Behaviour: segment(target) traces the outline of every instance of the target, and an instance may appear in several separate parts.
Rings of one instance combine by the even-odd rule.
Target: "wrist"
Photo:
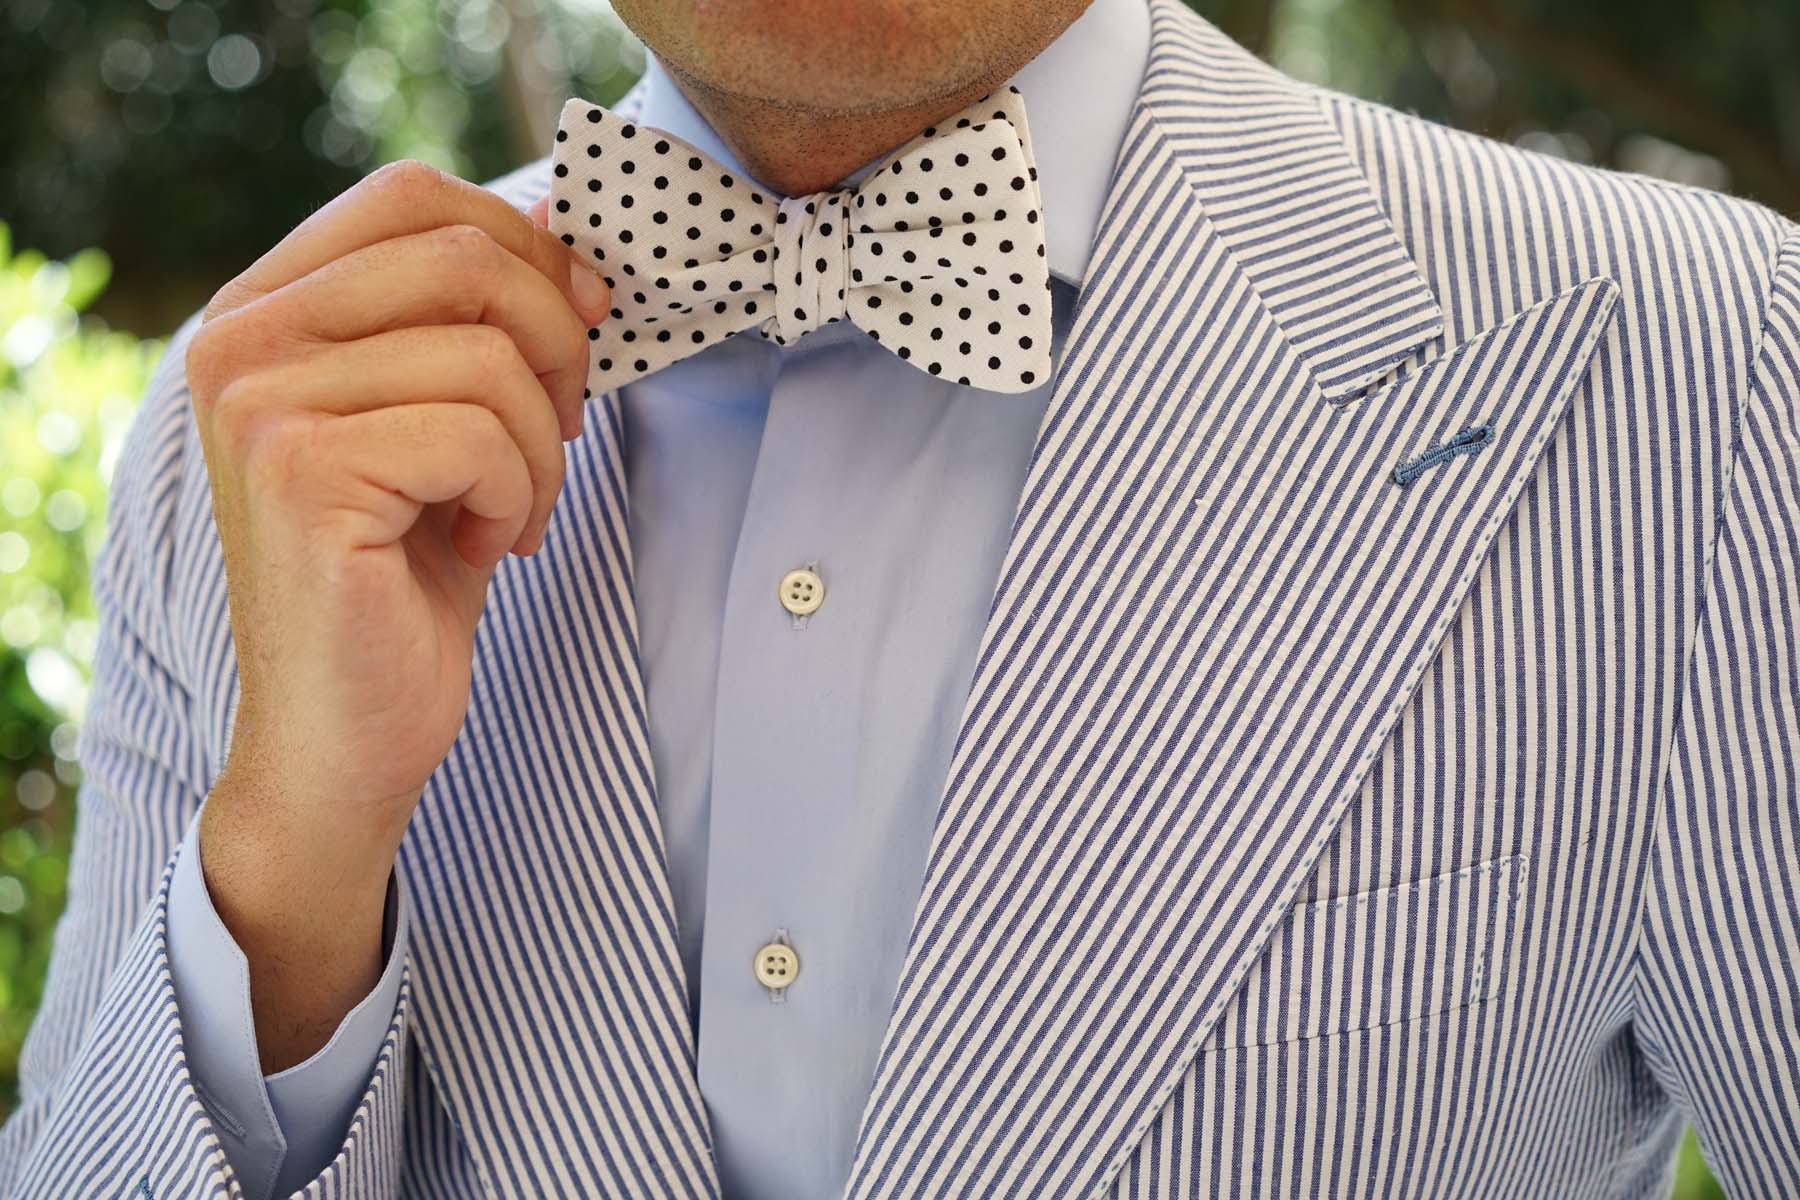
[[[217,780],[200,813],[199,864],[214,910],[249,962],[258,1044],[265,1074],[305,1060],[328,1040],[342,1018],[374,986],[381,973],[383,931],[388,885],[404,824],[391,828],[380,822],[335,816],[342,806],[294,804],[291,793],[260,787],[229,771]]]

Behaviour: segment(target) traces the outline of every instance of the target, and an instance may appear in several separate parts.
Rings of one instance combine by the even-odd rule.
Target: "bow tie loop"
[[[775,244],[772,250],[775,291],[774,336],[778,344],[787,345],[809,330],[840,320],[846,314],[846,296],[850,286],[849,247],[850,243],[849,212],[851,192],[835,190],[783,199],[775,219]]]

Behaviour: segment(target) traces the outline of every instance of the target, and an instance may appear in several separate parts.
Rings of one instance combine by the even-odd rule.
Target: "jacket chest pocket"
[[[1481,1003],[1498,991],[1528,863],[1516,855],[1412,883],[1295,906],[1275,932],[1202,1050],[1266,1045],[1367,1029],[1430,1016]]]

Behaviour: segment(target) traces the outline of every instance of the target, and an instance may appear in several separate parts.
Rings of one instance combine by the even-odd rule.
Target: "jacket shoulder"
[[[1315,85],[1297,84],[1317,100],[1419,262],[1435,251],[1443,283],[1482,288],[1483,279],[1456,280],[1452,260],[1485,274],[1485,285],[1531,289],[1532,277],[1578,279],[1604,274],[1616,279],[1626,311],[1637,310],[1653,321],[1677,321],[1702,310],[1721,331],[1754,338],[1769,300],[1780,247],[1795,236],[1795,223],[1758,201],[1696,186],[1579,162],[1440,124],[1424,117]]]

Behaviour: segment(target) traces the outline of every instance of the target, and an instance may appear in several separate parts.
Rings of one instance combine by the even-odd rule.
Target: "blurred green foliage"
[[[75,758],[78,725],[84,713],[97,628],[88,586],[90,563],[102,540],[107,497],[105,483],[160,345],[78,317],[104,289],[112,268],[103,252],[88,249],[59,262],[32,251],[13,252],[6,225],[0,224],[0,488],[0,1101],[10,1101],[18,1049],[38,1002],[55,919],[61,911],[79,768]]]
[[[95,639],[87,570],[103,535],[106,480],[159,343],[118,331],[164,334],[309,213],[381,161],[413,156],[481,180],[545,152],[564,96],[616,100],[641,70],[644,50],[601,0],[0,0],[0,219],[37,252],[14,252],[0,223],[0,1113],[11,1102],[17,1050],[36,1006],[63,885],[79,768],[73,759]],[[1740,192],[1800,216],[1800,2],[1778,0],[1187,0],[1227,32],[1293,74],[1555,155]],[[1689,1138],[1676,1187],[1680,1200],[1721,1197]]]

